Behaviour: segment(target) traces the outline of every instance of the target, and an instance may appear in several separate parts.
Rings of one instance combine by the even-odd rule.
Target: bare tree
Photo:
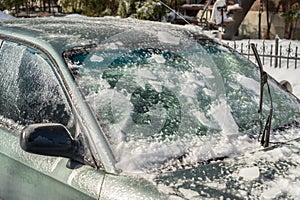
[[[300,0],[281,0],[279,4],[279,7],[281,7],[283,12],[283,16],[285,19],[285,28],[284,37],[287,39],[292,39],[293,37],[293,33],[295,33],[296,28],[298,19],[300,18],[299,9],[300,4]]]

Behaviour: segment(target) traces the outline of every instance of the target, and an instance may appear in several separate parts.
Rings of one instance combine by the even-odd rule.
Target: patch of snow
[[[161,42],[171,44],[179,44],[180,40],[180,38],[178,37],[176,37],[166,32],[158,32],[157,35],[158,38]]]
[[[165,63],[166,60],[165,59],[162,55],[153,54],[155,55],[151,55],[153,56],[149,59],[153,59],[158,63]]]
[[[69,14],[63,17],[70,18],[85,18],[87,17],[79,14]]]
[[[260,89],[259,84],[256,80],[243,76],[239,74],[234,74],[236,75],[233,75],[238,82],[244,87],[259,95],[259,93]]]
[[[192,197],[196,197],[199,196],[198,192],[195,192],[195,191],[182,188],[179,188],[179,192],[181,192],[186,198],[191,199]]]
[[[227,100],[221,99],[219,100],[221,101],[211,107],[213,108],[207,113],[210,114],[214,117],[214,118],[219,124],[219,125],[226,135],[230,135],[233,134],[238,133],[238,127],[231,114],[231,110],[226,101]]]
[[[15,18],[11,15],[10,15],[7,13],[0,11],[0,20],[3,19],[12,19]]]
[[[290,176],[289,178],[280,178],[270,183],[268,183],[269,187],[269,189],[265,190],[262,194],[262,198],[267,200],[268,199],[274,199],[277,197],[278,197],[283,194],[288,194],[292,196],[294,200],[295,199],[299,199],[300,197],[300,189],[299,184],[300,186],[300,181],[296,179],[297,180],[291,180]],[[289,175],[292,176],[292,175],[293,174]],[[298,169],[299,171],[299,166]]]
[[[274,188],[270,188],[269,190],[264,191],[262,195],[263,199],[273,199],[277,197],[281,194],[281,190],[277,187],[272,187]]]
[[[92,55],[90,59],[90,61],[95,62],[101,62],[105,59],[103,57],[95,55]]]
[[[258,178],[260,174],[259,169],[258,167],[252,167],[248,168],[244,168],[240,170],[239,175],[239,176],[244,178],[246,180],[254,180]]]

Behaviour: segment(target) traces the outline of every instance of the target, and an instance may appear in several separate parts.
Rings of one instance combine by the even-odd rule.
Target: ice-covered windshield
[[[70,67],[80,88],[93,111],[103,131],[108,139],[117,160],[117,167],[125,171],[145,170],[157,167],[181,157],[187,159],[183,162],[190,163],[243,152],[249,148],[257,147],[256,138],[261,129],[258,111],[260,84],[258,69],[252,64],[225,47],[206,39],[192,39],[188,34],[179,36],[166,32],[155,32],[130,31],[114,36],[95,46],[70,51],[65,54]],[[274,102],[272,129],[294,123],[300,117],[299,104],[296,98],[281,90],[275,82],[271,80],[271,90]],[[263,105],[263,121],[268,117],[270,106],[269,99],[266,94]]]

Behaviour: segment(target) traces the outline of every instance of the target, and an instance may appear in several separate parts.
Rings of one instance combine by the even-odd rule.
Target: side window
[[[23,125],[34,123],[45,123],[50,122],[63,124],[69,127],[73,125],[72,114],[60,85],[55,76],[52,70],[52,67],[48,59],[41,53],[33,49],[12,42],[0,40],[0,119],[8,119]]]

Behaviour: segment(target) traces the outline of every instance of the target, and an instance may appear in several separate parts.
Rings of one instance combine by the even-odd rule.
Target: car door
[[[75,199],[98,199],[100,192],[100,188],[104,177],[104,173],[90,166],[77,163],[66,158],[45,156],[28,153],[22,150],[19,143],[20,133],[25,126],[34,123],[59,123],[64,125],[70,131],[73,136],[78,132],[79,127],[74,113],[71,108],[70,104],[51,62],[44,54],[37,50],[24,45],[9,41],[0,40],[0,166],[0,199]]]

